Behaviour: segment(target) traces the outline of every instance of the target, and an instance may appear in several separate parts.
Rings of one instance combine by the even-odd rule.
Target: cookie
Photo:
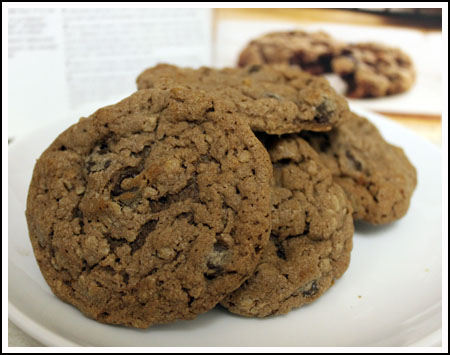
[[[339,54],[345,46],[345,44],[334,39],[326,33],[321,31],[315,32],[298,31],[290,31],[269,33],[250,42],[246,48],[241,52],[238,62],[238,66],[245,66],[251,64],[288,64],[298,66],[312,74],[320,74],[330,72],[330,66],[331,58]]]
[[[347,101],[335,92],[324,78],[316,77],[302,71],[298,68],[286,66],[267,66],[255,65],[243,68],[234,68],[216,69],[204,67],[199,69],[181,68],[170,65],[162,64],[145,70],[137,79],[138,89],[155,88],[165,89],[180,86],[202,90],[222,101],[226,100],[235,112],[242,114],[254,131],[275,134],[295,133],[304,130],[320,131],[329,130],[343,120],[349,112]]]
[[[347,96],[354,98],[379,97],[405,92],[411,88],[415,80],[415,71],[411,58],[400,49],[373,42],[352,44],[346,44],[333,38],[325,32],[286,31],[270,33],[251,41],[239,56],[238,65],[243,66],[253,64],[287,64],[297,66],[312,74],[334,73],[339,75],[347,84]]]
[[[292,308],[313,302],[333,285],[334,281],[343,274],[349,265],[354,227],[351,206],[343,190],[333,181],[331,173],[322,163],[317,153],[303,140],[297,136],[285,136],[280,138],[271,136],[266,144],[273,164],[274,174],[272,189],[272,227],[271,236],[253,276],[246,281],[240,288],[225,298],[221,304],[232,312],[248,317],[261,317],[288,313]]]
[[[361,43],[350,45],[339,55],[332,59],[331,64],[333,72],[341,76],[347,84],[347,96],[355,98],[372,97],[379,97],[401,93],[410,89],[415,80],[415,71],[412,61],[409,56],[399,49],[390,47],[376,43]]]
[[[180,319],[191,319],[213,307],[251,275],[269,237],[270,225],[270,181],[272,177],[272,167],[266,150],[239,116],[230,113],[227,107],[204,93],[179,88],[168,91],[153,89],[140,91],[114,105],[103,108],[69,128],[57,137],[36,163],[29,189],[26,214],[31,242],[42,273],[55,295],[78,308],[86,315],[101,322],[144,328],[153,324],[170,322]]]
[[[332,172],[335,180],[345,191],[352,204],[354,213],[354,219],[366,221],[373,224],[383,224],[395,221],[404,216],[408,209],[412,195],[417,183],[417,177],[416,170],[401,148],[397,147],[386,142],[378,130],[370,121],[353,113],[351,118],[335,129],[329,132],[321,134],[316,134],[312,132],[304,132],[300,135],[311,144],[319,154],[326,165]]]

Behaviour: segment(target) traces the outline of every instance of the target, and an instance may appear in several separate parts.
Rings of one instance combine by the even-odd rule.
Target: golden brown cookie
[[[334,39],[326,33],[321,31],[315,32],[309,32],[298,30],[294,31],[275,32],[264,35],[250,42],[246,48],[241,52],[238,62],[238,66],[244,66],[252,64],[288,64],[298,66],[312,74],[321,74],[330,71],[330,62],[332,57],[341,53],[341,51],[345,46],[345,44]]]
[[[417,172],[401,148],[397,147],[386,142],[373,124],[365,118],[352,114],[351,118],[337,128],[327,133],[316,134],[312,132],[305,132],[301,134],[317,151],[326,165],[332,172],[335,180],[345,191],[352,203],[355,219],[361,219],[373,224],[383,224],[392,222],[404,216],[408,209],[412,195],[417,183]]]
[[[263,317],[271,315],[288,313],[291,309],[312,302],[325,292],[345,271],[349,265],[354,231],[351,206],[342,188],[333,182],[331,173],[322,163],[317,153],[302,139],[297,136],[286,136],[281,138],[269,137],[265,144],[270,154],[273,165],[274,173],[272,192],[272,227],[271,236],[253,276],[246,281],[240,288],[225,298],[221,304],[234,313],[251,317]]]
[[[284,65],[276,66],[264,66],[256,65],[243,68],[234,68],[216,69],[204,67],[199,69],[181,68],[166,64],[162,64],[148,69],[138,76],[137,83],[139,89],[154,88],[159,88],[163,89],[180,86],[203,90],[219,100],[228,102],[232,110],[243,115],[253,130],[270,134],[296,133],[302,130],[323,131],[329,130],[340,123],[349,113],[348,105],[345,99],[334,91],[324,78],[313,76],[302,71],[298,68]]]
[[[409,90],[415,81],[415,71],[411,58],[401,50],[376,43],[361,43],[350,45],[339,55],[332,59],[331,64],[333,72],[341,76],[347,84],[347,96],[355,98],[370,97],[380,97],[400,93]]]
[[[28,195],[26,215],[33,249],[42,273],[55,295],[78,308],[88,316],[102,322],[144,328],[153,324],[170,322],[179,319],[191,319],[213,307],[251,275],[269,236],[270,226],[270,184],[272,169],[267,152],[245,123],[224,105],[203,93],[184,89],[163,90],[152,89],[140,91],[114,105],[103,108],[69,128],[57,137],[36,163]]]

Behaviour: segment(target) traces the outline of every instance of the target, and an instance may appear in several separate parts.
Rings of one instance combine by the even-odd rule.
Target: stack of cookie
[[[115,105],[103,108],[64,131],[41,156],[35,166],[28,196],[26,215],[33,249],[42,273],[55,295],[78,308],[88,316],[102,322],[144,328],[181,319],[192,319],[220,304],[237,314],[254,317],[282,314],[319,298],[349,266],[355,218],[376,224],[392,222],[405,214],[416,183],[416,172],[401,149],[387,143],[369,121],[350,112],[345,99],[335,93],[324,79],[288,66],[252,66],[230,69],[184,69],[168,65],[159,65],[144,71],[137,80],[139,91]]]
[[[381,97],[404,92],[410,89],[415,80],[415,71],[411,58],[401,50],[378,43],[369,42],[365,43],[345,43],[337,40],[324,32],[307,32],[300,30],[269,33],[251,41],[239,56],[238,66],[244,66],[255,64],[286,64],[298,66],[313,74],[334,73],[339,75],[347,84],[347,96],[354,98],[375,97]]]

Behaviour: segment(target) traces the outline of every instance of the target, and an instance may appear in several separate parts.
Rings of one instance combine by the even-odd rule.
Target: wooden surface
[[[322,22],[352,24],[371,26],[377,26],[414,29],[426,32],[433,31],[441,31],[441,25],[425,20],[419,20],[415,19],[412,21],[405,18],[399,18],[388,16],[335,9],[215,9],[214,14],[214,24],[217,25],[220,21],[233,19],[238,20],[271,20],[307,23]],[[435,116],[407,114],[395,114],[387,112],[378,112],[384,115],[412,130],[439,146],[442,146],[442,120],[441,116]]]
[[[366,13],[337,9],[215,9],[215,19],[218,21],[225,19],[248,19],[261,20],[268,19],[285,20],[291,22],[297,21],[304,23],[325,22],[347,24],[356,24],[370,26],[383,26],[416,29],[423,31],[441,31],[441,24],[437,24],[426,19],[421,20],[416,18],[412,21],[406,18],[400,18],[392,16],[381,16],[377,14]]]

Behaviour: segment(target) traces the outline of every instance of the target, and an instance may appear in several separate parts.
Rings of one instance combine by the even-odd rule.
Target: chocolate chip
[[[214,251],[220,253],[228,250],[228,248],[226,244],[223,241],[219,240],[213,246]]]
[[[354,167],[357,171],[362,171],[362,163],[357,160],[350,151],[346,151],[346,156],[352,163]]]
[[[109,152],[109,148],[107,143],[106,142],[102,142],[100,145],[100,148],[98,154],[103,155]]]
[[[162,197],[157,200],[148,199],[150,208],[153,213],[157,213],[163,211],[167,209],[174,203],[182,201],[185,201],[189,199],[194,202],[199,201],[199,192],[197,182],[193,179],[188,182],[188,183],[181,191],[175,194],[168,194]]]
[[[106,239],[109,245],[111,253],[112,252],[113,252],[119,247],[125,244],[127,244],[127,240],[123,238],[115,239],[117,238],[112,238],[109,233],[106,233],[104,236]]]
[[[261,66],[259,65],[253,65],[248,69],[248,73],[252,73],[257,72],[261,70]]]
[[[291,65],[295,65],[302,66],[303,62],[302,55],[301,53],[296,53],[291,57],[289,59],[289,64]]]
[[[275,246],[277,249],[276,253],[278,257],[279,258],[285,260],[286,260],[286,256],[284,247],[278,239],[278,237],[272,234],[271,233],[270,239],[275,245]]]
[[[92,168],[95,164],[95,162],[90,160],[90,162],[89,160],[86,164],[86,168],[89,173],[91,173],[92,169]]]
[[[126,271],[122,270],[120,273],[120,274],[123,278],[124,283],[128,285],[129,279],[129,275]]]
[[[329,121],[329,115],[331,114],[329,106],[326,100],[325,99],[317,108],[317,114],[315,118],[315,121],[320,124],[328,123]]]
[[[80,210],[78,206],[77,206],[73,209],[72,216],[73,214],[73,218],[78,218],[82,219],[83,218],[83,214],[81,210]]]
[[[317,285],[316,281],[313,281],[313,282],[310,289],[302,292],[302,295],[306,297],[310,297],[316,295],[319,290],[317,286]]]
[[[149,234],[155,229],[158,222],[157,220],[151,220],[147,222],[140,228],[140,229],[138,234],[135,240],[131,243],[130,244],[131,250],[131,254],[133,254],[143,246]]]
[[[221,266],[215,265],[209,262],[207,264],[208,271],[205,274],[204,272],[204,277],[209,280],[212,280],[216,278],[223,272],[223,268]]]
[[[137,169],[132,167],[127,167],[124,172],[121,173],[118,180],[114,186],[111,192],[111,196],[114,197],[118,196],[127,191],[122,188],[121,185],[123,181],[124,180],[128,178],[133,178],[139,174],[141,172]],[[130,191],[136,190],[136,188],[132,188]]]

